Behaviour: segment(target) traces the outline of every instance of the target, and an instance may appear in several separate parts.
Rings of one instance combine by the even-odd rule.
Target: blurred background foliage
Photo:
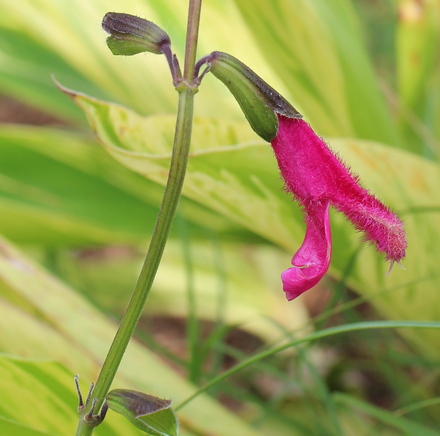
[[[374,319],[440,321],[440,243],[440,169],[438,159],[440,140],[440,0],[205,0],[202,16],[199,57],[219,49],[238,57],[284,95],[360,176],[363,183],[405,219],[409,243],[407,259],[387,276],[388,264],[336,213],[332,217],[334,245],[332,265],[327,278],[316,288],[290,304],[284,300],[279,277],[303,239],[304,227],[299,209],[284,192],[270,148],[252,133],[237,105],[222,84],[207,75],[197,95],[193,147],[184,194],[168,247],[137,335],[125,359],[114,387],[126,387],[173,399],[176,405],[212,376],[258,351],[328,326]],[[0,387],[0,433],[20,436],[73,434],[75,426],[75,397],[71,378],[79,371],[83,386],[95,379],[137,276],[165,184],[177,98],[162,56],[112,57],[99,22],[107,11],[126,12],[152,20],[170,33],[175,53],[182,59],[187,3],[179,0],[0,0],[0,231],[4,238],[0,244]],[[440,425],[440,406],[438,330],[355,332],[322,340],[259,362],[196,399],[179,412],[183,435],[435,435]],[[96,435],[140,434],[112,413],[96,431]],[[74,96],[77,106],[52,83],[51,74],[65,86],[82,93]]]

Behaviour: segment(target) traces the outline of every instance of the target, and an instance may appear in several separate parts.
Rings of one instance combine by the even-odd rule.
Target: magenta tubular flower
[[[331,238],[329,209],[331,205],[344,214],[352,223],[356,229],[363,232],[366,240],[374,243],[378,251],[383,253],[392,264],[404,258],[407,246],[403,222],[375,197],[359,185],[358,180],[341,161],[314,132],[305,121],[277,114],[279,124],[277,134],[271,143],[285,184],[285,189],[293,194],[294,198],[300,203],[305,213],[307,229],[303,244],[292,259],[293,267],[283,272],[282,277],[284,291],[288,300],[292,300],[318,283],[328,269],[331,257]]]
[[[239,60],[226,53],[214,52],[198,61],[196,68],[197,72],[204,63],[209,67],[209,71],[227,86],[238,102],[250,125],[260,137],[271,142],[285,185],[286,190],[292,193],[305,212],[307,229],[303,244],[292,259],[293,268],[289,268],[282,275],[283,287],[288,300],[292,300],[318,283],[329,268],[332,248],[329,213],[330,205],[344,213],[356,229],[363,232],[366,240],[374,244],[379,252],[383,252],[391,264],[398,262],[405,256],[406,246],[405,232],[402,221],[385,206],[359,184],[358,180],[340,160],[302,119],[302,115],[296,109],[254,72]]]

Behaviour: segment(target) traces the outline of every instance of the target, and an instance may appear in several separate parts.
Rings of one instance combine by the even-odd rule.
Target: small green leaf
[[[170,406],[172,401],[163,399],[137,391],[125,389],[117,389],[111,391],[107,397],[107,403],[110,409],[121,414],[129,420],[132,424],[146,433],[156,436],[176,436],[178,433],[178,420]]]

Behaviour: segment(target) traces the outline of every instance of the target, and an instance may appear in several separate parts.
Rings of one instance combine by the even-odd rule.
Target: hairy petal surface
[[[287,270],[282,277],[287,298],[292,299],[316,284],[328,269],[331,253],[331,241],[327,206],[332,205],[344,214],[352,223],[356,229],[363,232],[366,240],[374,243],[378,251],[384,253],[387,260],[398,263],[405,255],[407,244],[403,222],[374,196],[361,186],[357,178],[329,148],[323,140],[317,136],[311,127],[301,119],[289,118],[278,114],[279,125],[277,135],[271,143],[285,184],[285,189],[291,193],[304,209],[306,215],[307,231],[303,244],[291,261],[294,266],[305,266],[305,268]],[[324,247],[326,242],[329,246],[326,251]]]

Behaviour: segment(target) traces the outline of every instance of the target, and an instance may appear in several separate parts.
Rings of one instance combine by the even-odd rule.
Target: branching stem
[[[190,0],[189,9],[184,73],[183,80],[176,88],[179,94],[179,101],[173,149],[170,166],[170,170],[161,205],[145,260],[138,280],[129,303],[103,365],[92,394],[92,399],[81,411],[76,436],[88,436],[92,434],[94,428],[85,418],[93,406],[93,412],[99,413],[101,409],[127,347],[136,327],[151,289],[157,270],[159,266],[181,194],[188,160],[192,129],[194,96],[198,89],[194,81],[194,74],[201,6],[202,0]]]

